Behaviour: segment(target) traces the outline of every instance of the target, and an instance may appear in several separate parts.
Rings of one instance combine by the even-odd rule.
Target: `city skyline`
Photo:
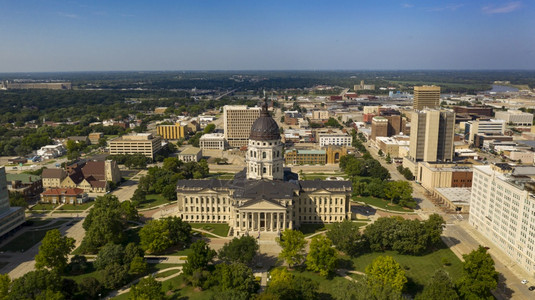
[[[377,3],[342,1],[328,2],[312,1],[305,4],[295,1],[280,1],[262,2],[238,1],[231,3],[220,3],[215,1],[189,2],[157,1],[147,6],[145,2],[111,3],[99,1],[89,4],[76,1],[38,1],[0,2],[0,31],[3,41],[0,47],[0,72],[109,71],[152,70],[325,70],[476,69],[535,69],[535,62],[529,59],[535,54],[535,40],[529,38],[535,34],[534,3],[529,1],[478,1],[469,2],[449,1],[381,1]]]

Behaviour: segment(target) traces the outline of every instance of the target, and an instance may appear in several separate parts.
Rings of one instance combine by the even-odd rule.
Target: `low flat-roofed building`
[[[205,134],[200,137],[199,141],[199,145],[201,149],[213,149],[222,150],[226,149],[226,141],[223,133],[211,133],[209,134]]]
[[[43,188],[41,176],[21,173],[22,174],[14,174],[6,173],[7,187],[10,192],[14,192],[22,194],[27,201],[38,196],[42,192]]]
[[[17,228],[25,222],[25,216],[23,207],[11,207],[9,203],[9,195],[7,187],[5,167],[1,166],[0,169],[0,238],[11,231]]]
[[[85,202],[89,199],[87,193],[85,193],[83,189],[77,188],[60,188],[56,189],[51,189],[44,191],[41,195],[40,202],[44,203],[57,204],[81,204]]]
[[[509,110],[507,111],[496,111],[495,116],[496,119],[504,120],[507,124],[511,124],[519,126],[531,126],[533,125],[533,121],[534,115],[530,113],[523,112],[519,110]]]
[[[88,135],[88,140],[89,138],[90,143],[94,145],[99,143],[100,139],[104,137],[104,134],[101,132],[93,132]]]
[[[453,211],[464,213],[468,213],[470,209],[470,205],[471,189],[470,187],[462,188],[464,187],[438,187],[433,192],[433,196],[437,198],[439,202],[445,205],[449,209]]]
[[[326,129],[328,130],[322,129],[324,130],[316,130],[316,139],[320,147],[331,145],[344,146],[352,146],[352,136],[339,130]]]
[[[532,151],[504,151],[504,155],[511,160],[515,161],[519,161],[524,164],[533,164],[534,162],[534,152]]]
[[[385,155],[389,154],[391,158],[398,158],[403,157],[399,152],[400,147],[408,147],[410,143],[409,136],[396,136],[392,137],[376,137],[376,143],[379,148]]]
[[[496,141],[513,141],[513,137],[511,136],[503,135],[483,134],[476,134],[474,138],[474,142],[473,143],[474,147],[480,148],[483,147],[485,142],[489,142]]]
[[[182,151],[178,154],[178,159],[184,162],[199,162],[202,157],[202,150],[199,148],[192,147],[188,147]]]
[[[292,149],[285,151],[284,157],[286,165],[308,165],[325,164],[327,159],[326,158],[326,150],[312,150]]]
[[[419,182],[426,189],[431,192],[438,187],[472,187],[472,178],[473,172],[471,164],[438,163],[426,162],[419,162],[417,166],[417,171],[415,175],[415,180]]]
[[[155,154],[159,152],[162,148],[162,139],[159,137],[155,137],[150,133],[139,133],[134,135],[127,135],[111,140],[108,142],[111,155],[118,154],[135,154],[139,153],[151,158],[154,159]]]

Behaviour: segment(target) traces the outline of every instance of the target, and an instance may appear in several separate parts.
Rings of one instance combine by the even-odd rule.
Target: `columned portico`
[[[252,210],[242,209],[238,214],[234,232],[241,235],[246,233],[269,232],[277,233],[287,228],[291,228],[291,224],[288,224],[285,210]]]

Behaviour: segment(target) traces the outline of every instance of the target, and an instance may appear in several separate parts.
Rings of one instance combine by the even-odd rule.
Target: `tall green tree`
[[[440,300],[453,300],[460,299],[455,289],[455,286],[451,279],[449,275],[446,271],[442,269],[437,269],[427,285],[425,285],[423,290],[421,294],[417,295],[416,300],[425,300],[429,299]]]
[[[23,300],[30,299],[63,299],[61,291],[63,282],[57,271],[52,271],[45,269],[39,269],[41,270],[31,271],[12,281],[10,293],[8,298],[11,299]]]
[[[351,256],[355,256],[355,255],[363,250],[365,246],[365,242],[360,232],[358,224],[355,223],[348,220],[344,220],[343,222],[337,223],[333,223],[331,229],[327,232],[327,236],[333,243],[337,249]]]
[[[11,283],[11,280],[8,274],[0,274],[0,300],[7,300]]]
[[[307,270],[308,269],[315,272],[319,272],[321,276],[326,276],[330,274],[335,269],[337,260],[336,250],[332,246],[332,241],[328,238],[323,235],[319,235],[312,238],[310,245],[310,249],[306,259]]]
[[[153,276],[149,276],[142,279],[136,284],[131,288],[130,295],[129,299],[134,300],[162,300],[166,298],[162,290],[162,286],[161,282],[157,281]]]
[[[374,295],[381,295],[385,289],[389,290],[390,289],[394,292],[401,294],[407,282],[407,278],[403,269],[391,256],[380,256],[373,260],[371,264],[366,267],[365,272],[367,276],[367,282]]]
[[[96,258],[93,264],[97,270],[101,270],[105,269],[109,265],[114,264],[122,265],[124,256],[125,256],[124,248],[121,244],[108,243],[100,249]]]
[[[211,283],[217,285],[218,289],[222,291],[234,291],[248,295],[247,299],[259,288],[251,269],[244,264],[240,263],[233,263],[229,264],[223,263],[217,265],[214,272],[211,273],[209,280]]]
[[[172,246],[181,245],[183,246],[189,243],[191,239],[191,226],[177,217],[170,217],[162,219],[149,221],[139,232],[141,247],[149,253],[154,253],[161,252]]]
[[[495,299],[492,295],[491,291],[497,287],[499,273],[495,269],[494,261],[483,246],[479,246],[479,248],[467,254],[463,255],[464,262],[463,263],[463,276],[457,284],[460,296],[465,299]]]
[[[266,291],[260,295],[260,299],[287,299],[310,300],[318,299],[318,283],[311,280],[311,279],[301,276],[295,276],[289,272],[286,268],[276,268],[270,272],[270,280]]]
[[[216,251],[212,250],[204,240],[198,240],[192,244],[190,248],[192,251],[187,257],[186,261],[183,267],[184,274],[188,275],[192,275],[194,271],[199,270],[205,270],[212,261],[216,254]]]
[[[291,267],[303,263],[305,256],[305,248],[306,242],[303,233],[299,231],[290,229],[286,229],[282,234],[280,238],[277,238],[277,243],[281,246],[282,250],[278,256],[285,261]]]
[[[75,239],[62,236],[58,229],[52,229],[47,232],[40,245],[38,254],[35,256],[36,266],[37,269],[41,269],[45,267],[56,270],[59,272],[63,272],[68,262],[68,255],[74,248]]]
[[[218,257],[222,260],[226,262],[231,263],[237,262],[245,264],[250,264],[257,253],[259,246],[257,241],[254,237],[250,236],[242,236],[238,238],[234,238],[223,246],[218,253]]]

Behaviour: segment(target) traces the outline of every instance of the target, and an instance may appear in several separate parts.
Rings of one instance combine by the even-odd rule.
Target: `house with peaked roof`
[[[44,203],[57,204],[81,204],[85,202],[89,199],[87,193],[83,190],[79,188],[56,188],[54,189],[50,189],[42,193],[40,197],[40,202]]]
[[[340,222],[351,217],[350,200],[352,188],[351,181],[298,180],[298,175],[283,167],[283,146],[278,125],[268,113],[265,103],[259,116],[251,127],[246,156],[247,167],[229,180],[209,179],[177,180],[177,209],[175,214],[188,222],[211,223],[226,223],[230,225],[232,235],[237,236],[248,234],[276,235],[286,229],[299,228],[302,224]]]

